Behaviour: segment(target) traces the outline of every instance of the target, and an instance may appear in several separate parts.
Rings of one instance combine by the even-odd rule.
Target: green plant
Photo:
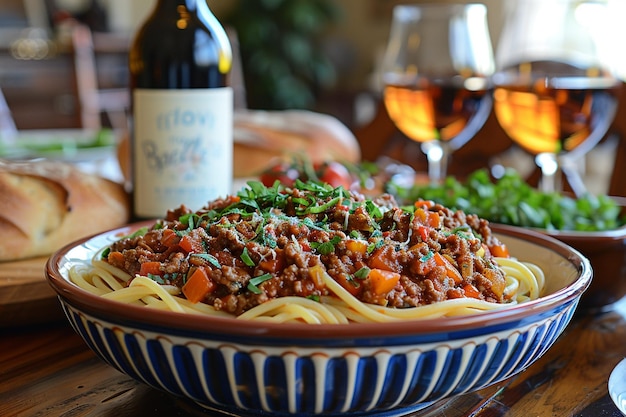
[[[238,7],[226,17],[225,22],[235,28],[238,34],[243,73],[246,86],[248,108],[258,109],[277,110],[292,108],[313,109],[318,92],[333,85],[335,81],[335,70],[331,62],[324,54],[321,44],[321,37],[324,31],[341,17],[341,7],[331,0],[240,0]]]

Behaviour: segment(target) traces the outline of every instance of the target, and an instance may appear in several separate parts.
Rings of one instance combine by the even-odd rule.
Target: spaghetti
[[[399,207],[389,195],[371,201],[342,189],[311,183],[297,183],[294,188],[265,187],[256,182],[236,195],[214,201],[198,212],[191,212],[183,207],[170,212],[151,227],[119,240],[100,252],[91,261],[70,270],[70,279],[84,290],[115,301],[184,313],[211,315],[261,321],[341,324],[359,322],[383,322],[473,314],[505,307],[539,297],[545,283],[543,272],[536,265],[511,258],[505,246],[493,235],[486,221],[427,201],[418,201],[411,207]]]

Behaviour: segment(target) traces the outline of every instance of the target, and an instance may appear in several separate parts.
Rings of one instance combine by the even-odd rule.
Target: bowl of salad
[[[447,177],[441,186],[415,184],[409,187],[395,185],[392,181],[387,185],[389,191],[403,201],[410,201],[418,198],[432,200],[451,208],[478,215],[493,223],[504,224],[537,230],[561,241],[578,250],[590,260],[594,273],[592,284],[581,299],[580,308],[587,310],[607,310],[626,294],[626,198],[620,197],[587,195],[576,197],[563,193],[544,193],[531,186],[514,170],[508,170],[497,180],[492,179],[487,170],[477,170],[463,180]]]

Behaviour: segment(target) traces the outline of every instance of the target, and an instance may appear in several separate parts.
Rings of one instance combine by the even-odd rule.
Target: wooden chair
[[[130,100],[128,88],[100,89],[99,87],[93,36],[90,28],[84,24],[76,23],[71,32],[71,39],[76,86],[81,124],[83,128],[92,129],[98,129],[102,127],[104,122],[114,129],[123,130],[128,130],[127,113],[130,107]]]

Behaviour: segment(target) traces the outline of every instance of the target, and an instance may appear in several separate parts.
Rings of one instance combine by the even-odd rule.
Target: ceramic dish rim
[[[278,339],[295,338],[311,341],[325,339],[349,339],[424,336],[461,331],[470,331],[491,326],[522,321],[530,317],[548,313],[553,309],[580,296],[591,285],[592,271],[589,260],[577,250],[549,236],[519,227],[503,225],[493,225],[494,232],[526,241],[553,251],[574,265],[577,271],[576,279],[564,287],[538,299],[496,311],[491,311],[474,315],[445,318],[412,320],[387,323],[359,324],[325,324],[315,325],[279,323],[263,323],[218,317],[196,316],[189,320],[190,314],[159,310],[154,310],[153,314],[147,315],[145,307],[128,305],[105,299],[81,289],[62,276],[57,266],[70,250],[100,236],[149,225],[151,221],[132,224],[78,240],[65,246],[50,257],[46,264],[46,278],[53,289],[62,300],[87,314],[114,322],[129,323],[134,326],[174,329],[178,332],[186,331],[255,337],[260,336]]]

